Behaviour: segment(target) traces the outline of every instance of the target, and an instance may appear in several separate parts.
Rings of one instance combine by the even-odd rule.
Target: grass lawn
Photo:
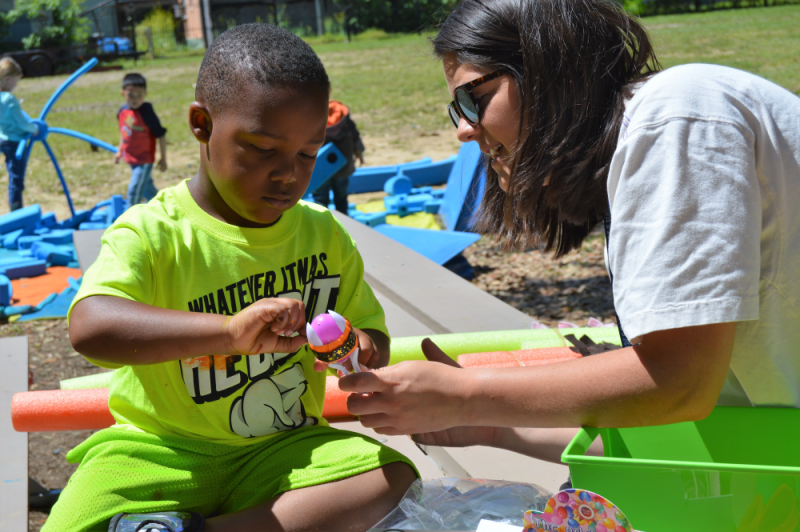
[[[333,98],[349,103],[367,145],[367,165],[397,162],[429,155],[437,159],[455,152],[458,146],[444,108],[449,99],[439,65],[432,57],[427,35],[405,35],[315,46],[327,68],[333,82]],[[766,77],[796,93],[800,93],[800,40],[796,29],[800,27],[800,5],[758,9],[746,9],[643,19],[653,36],[659,58],[665,67],[692,62],[716,63],[744,69]],[[168,186],[194,174],[197,169],[197,148],[186,124],[186,110],[194,95],[194,84],[201,59],[200,55],[124,63],[125,71],[139,71],[148,78],[149,98],[168,131],[170,169],[165,173],[153,172],[158,187]],[[125,72],[88,73],[64,94],[48,118],[49,125],[73,128],[114,144],[119,143],[115,114],[122,102],[119,84]],[[68,181],[73,198],[79,208],[89,207],[115,193],[125,194],[130,170],[125,164],[115,166],[107,152],[91,152],[85,143],[55,135],[49,139]],[[44,150],[37,145],[32,156],[27,178],[26,204],[37,203],[63,217],[68,211],[56,177]],[[22,80],[16,92],[27,112],[35,117],[55,88],[66,78],[58,77]],[[4,169],[0,174],[0,213],[6,212],[6,180]]]

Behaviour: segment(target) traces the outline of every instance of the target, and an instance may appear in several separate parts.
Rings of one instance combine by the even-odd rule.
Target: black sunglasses
[[[488,82],[508,73],[509,69],[504,67],[457,87],[454,91],[454,99],[448,106],[448,113],[455,127],[457,128],[462,117],[473,127],[479,123],[479,106],[472,92],[474,88],[484,83]]]

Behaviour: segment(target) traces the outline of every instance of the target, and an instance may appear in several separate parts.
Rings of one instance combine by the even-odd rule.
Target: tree
[[[69,46],[77,42],[82,42],[87,35],[86,21],[80,17],[81,9],[79,0],[17,0],[16,8],[8,13],[7,18],[11,24],[23,17],[39,22],[39,30],[23,38],[22,42],[25,49],[58,47]]]
[[[415,32],[437,24],[457,4],[457,0],[341,0],[341,3],[349,4],[346,14],[348,23],[357,33],[370,28],[378,28],[390,32]]]

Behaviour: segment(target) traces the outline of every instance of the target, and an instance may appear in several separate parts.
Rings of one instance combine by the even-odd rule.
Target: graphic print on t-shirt
[[[302,366],[297,360],[290,361],[296,353],[266,353],[248,356],[212,356],[183,359],[179,361],[182,376],[189,396],[199,405],[216,401],[230,396],[244,388],[242,394],[233,401],[229,414],[230,430],[243,437],[255,437],[316,424],[318,419],[307,416],[301,398],[309,388]],[[329,275],[325,261],[327,257],[324,252],[294,262],[278,270],[255,274],[227,285],[188,303],[190,311],[231,315],[264,298],[282,297],[303,301],[306,309],[306,319],[310,320],[316,315],[335,309],[340,283],[340,275]]]

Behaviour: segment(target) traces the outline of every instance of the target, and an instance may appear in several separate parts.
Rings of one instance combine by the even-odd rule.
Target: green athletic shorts
[[[256,505],[287,491],[339,480],[400,461],[413,465],[406,457],[368,437],[352,432],[317,426],[287,431],[259,444],[244,446],[233,446],[186,439],[166,437],[114,428],[99,431],[67,454],[68,461],[81,463],[50,513],[42,532],[76,532],[91,531],[106,532],[111,517],[120,512],[137,513],[178,510],[195,511],[207,516],[230,513]]]

